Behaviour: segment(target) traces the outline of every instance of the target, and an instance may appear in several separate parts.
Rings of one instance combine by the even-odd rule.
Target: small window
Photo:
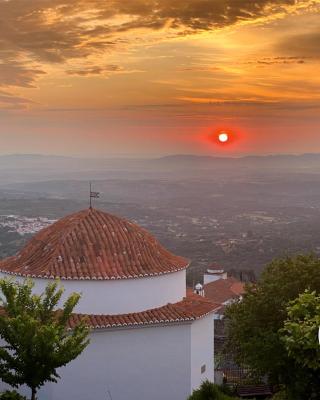
[[[206,365],[202,365],[201,368],[201,374],[205,373],[206,369]]]

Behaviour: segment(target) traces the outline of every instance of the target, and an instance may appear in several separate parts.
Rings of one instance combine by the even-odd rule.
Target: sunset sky
[[[224,155],[320,152],[320,0],[31,0],[0,0],[0,120],[1,154],[16,153],[38,153],[89,156],[153,156],[181,153]],[[229,132],[232,139],[228,145],[219,146],[213,136],[222,130]]]

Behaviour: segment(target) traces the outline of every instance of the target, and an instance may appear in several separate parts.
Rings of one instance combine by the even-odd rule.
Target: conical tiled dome
[[[128,221],[95,209],[87,209],[63,218],[35,235],[17,256],[8,258],[0,262],[0,271],[7,273],[29,277],[73,279],[100,279],[104,280],[134,278],[159,275],[185,269],[188,264],[186,260],[170,253],[147,231]]]

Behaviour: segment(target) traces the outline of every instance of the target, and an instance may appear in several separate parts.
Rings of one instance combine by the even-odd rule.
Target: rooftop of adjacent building
[[[225,272],[221,273],[219,271],[218,275],[222,277],[208,283],[204,284],[203,288],[204,296],[214,302],[223,305],[230,301],[241,297],[245,291],[245,287],[244,283],[231,276],[227,276]]]

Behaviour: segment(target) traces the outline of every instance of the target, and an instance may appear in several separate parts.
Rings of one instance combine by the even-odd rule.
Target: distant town
[[[0,226],[3,227],[9,228],[9,232],[16,232],[21,235],[25,235],[32,234],[36,233],[56,221],[56,220],[43,217],[38,217],[34,218],[17,215],[0,215]]]

